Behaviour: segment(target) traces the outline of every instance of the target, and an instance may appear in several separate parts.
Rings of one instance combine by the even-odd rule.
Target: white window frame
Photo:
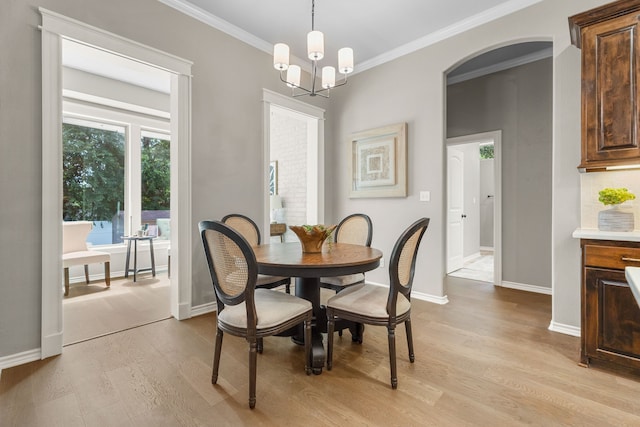
[[[91,105],[64,99],[63,104],[63,123],[71,123],[83,126],[91,126],[91,123],[117,127],[125,129],[125,201],[124,218],[130,220],[125,220],[125,233],[131,235],[133,231],[140,229],[142,224],[141,217],[141,137],[145,134],[171,141],[169,120],[147,116],[124,110],[118,110],[97,105]],[[102,248],[110,245],[98,245]]]

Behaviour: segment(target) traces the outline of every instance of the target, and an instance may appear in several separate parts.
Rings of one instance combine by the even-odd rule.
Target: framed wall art
[[[350,167],[351,171],[350,175],[351,179],[350,198],[404,197],[407,195],[407,150],[406,145],[407,123],[401,123],[355,133],[351,135],[349,147],[351,158]]]

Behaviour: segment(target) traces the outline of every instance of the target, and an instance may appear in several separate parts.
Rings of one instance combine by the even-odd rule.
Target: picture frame
[[[351,158],[350,167],[350,198],[407,197],[407,191],[407,123],[399,123],[351,134],[348,144]]]
[[[270,161],[269,168],[269,195],[278,195],[278,164],[277,160],[275,161]]]

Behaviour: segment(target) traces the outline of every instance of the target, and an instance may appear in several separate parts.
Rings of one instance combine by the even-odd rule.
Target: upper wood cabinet
[[[640,88],[638,84],[640,51],[639,21],[640,17],[640,0],[624,0],[608,4],[568,18],[573,44],[582,49],[582,105],[581,109],[582,131],[582,152],[580,168],[588,170],[601,170],[608,166],[618,166],[634,164],[640,164],[640,146],[639,142],[640,122]]]

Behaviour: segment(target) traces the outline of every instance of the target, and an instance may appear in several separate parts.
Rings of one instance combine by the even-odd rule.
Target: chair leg
[[[68,296],[69,292],[69,268],[67,267],[68,268],[64,268],[64,296]]]
[[[256,382],[257,360],[257,341],[255,338],[250,342],[249,357],[249,405],[251,409],[255,408],[256,400]]]
[[[260,355],[261,354],[263,353],[263,349],[264,345],[263,342],[263,338],[258,338],[257,341],[257,351]]]
[[[333,312],[327,308],[326,314],[327,318],[327,370],[332,370],[333,346],[333,339],[335,324],[335,318]]]
[[[84,267],[85,277],[86,283],[88,286],[89,282],[89,272],[88,265],[85,264]]]
[[[306,375],[310,375],[312,371],[312,360],[311,362],[312,356],[312,332],[311,328],[312,324],[312,318],[304,321],[304,329],[305,351],[305,371]]]
[[[405,325],[407,340],[408,345],[409,359],[411,363],[414,363],[415,358],[414,353],[412,334],[411,322],[410,318],[405,321]]]
[[[387,325],[388,331],[389,353],[390,364],[391,378],[391,383],[392,389],[397,389],[397,374],[396,359],[395,336],[395,325]]]
[[[291,294],[290,288],[291,286],[291,279],[289,279],[289,280],[286,284],[285,289],[287,294]]]
[[[109,287],[110,287],[110,262],[105,262],[105,278],[106,286]]]
[[[216,384],[217,382],[219,366],[220,361],[221,349],[223,338],[223,332],[221,329],[217,328],[214,356],[212,376],[212,384]]]

